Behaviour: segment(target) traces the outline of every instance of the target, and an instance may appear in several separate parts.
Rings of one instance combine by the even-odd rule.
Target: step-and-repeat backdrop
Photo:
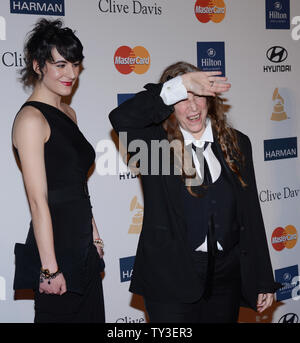
[[[30,216],[21,176],[11,149],[11,127],[15,114],[29,95],[18,80],[18,72],[24,65],[23,47],[25,35],[40,17],[63,19],[65,25],[75,29],[84,46],[84,67],[77,87],[71,100],[71,106],[76,110],[80,128],[95,148],[97,154],[94,171],[88,180],[95,220],[105,244],[106,271],[103,277],[107,321],[115,323],[147,322],[142,298],[128,292],[136,248],[143,221],[143,198],[139,177],[127,169],[119,153],[118,140],[108,120],[109,112],[128,97],[141,90],[146,83],[157,81],[163,69],[170,64],[180,60],[191,62],[204,70],[222,70],[232,84],[226,103],[229,107],[228,118],[232,125],[248,135],[252,141],[258,188],[275,278],[285,286],[276,293],[276,301],[272,309],[262,314],[246,309],[241,309],[240,322],[297,322],[300,316],[299,285],[299,268],[300,254],[298,236],[300,225],[300,172],[298,150],[300,103],[300,0],[87,0],[0,0],[0,149],[1,153],[0,202],[1,219],[0,240],[0,322],[32,322],[34,314],[33,303],[30,292],[15,295],[12,288],[14,271],[14,244],[25,240],[30,220]]]

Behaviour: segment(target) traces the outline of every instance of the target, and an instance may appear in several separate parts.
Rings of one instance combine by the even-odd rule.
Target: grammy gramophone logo
[[[130,204],[130,211],[134,213],[133,217],[132,218],[132,222],[129,228],[129,229],[128,233],[133,234],[138,234],[141,232],[143,220],[143,213],[144,207],[138,202],[137,197],[135,195]]]
[[[274,103],[273,112],[271,118],[271,120],[276,121],[280,121],[288,119],[287,115],[285,111],[285,103],[284,99],[279,93],[279,91],[277,87],[274,91],[272,99]]]

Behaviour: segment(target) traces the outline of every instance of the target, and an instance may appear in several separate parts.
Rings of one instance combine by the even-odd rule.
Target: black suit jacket
[[[180,175],[141,175],[144,197],[144,218],[142,230],[138,244],[130,290],[135,293],[140,294],[153,300],[168,302],[194,302],[201,297],[203,290],[203,283],[200,279],[195,269],[186,235],[186,225],[184,216],[181,192],[182,180]],[[274,280],[263,221],[257,191],[252,156],[251,144],[247,136],[237,131],[239,146],[245,158],[245,164],[241,174],[248,186],[244,189],[226,163],[219,145],[215,138],[215,152],[230,179],[237,198],[237,219],[240,230],[240,259],[242,283],[242,295],[241,304],[256,309],[257,294],[261,292],[275,292],[280,286]],[[140,92],[136,96],[122,104],[110,113],[109,117],[115,132],[127,132],[127,146],[135,139],[141,139],[145,141],[150,150],[152,140],[164,141],[167,137],[161,123],[174,111],[174,107],[165,105],[160,97],[161,85],[148,84],[145,91]]]

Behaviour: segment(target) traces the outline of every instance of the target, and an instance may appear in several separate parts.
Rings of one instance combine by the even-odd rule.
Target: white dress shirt
[[[213,184],[220,177],[221,173],[221,167],[220,163],[214,154],[211,148],[211,145],[214,141],[210,118],[206,118],[206,127],[200,139],[196,140],[191,133],[179,126],[183,136],[185,145],[191,144],[193,143],[196,147],[203,148],[205,142],[209,142],[203,154],[208,166],[211,176]],[[172,105],[178,102],[187,98],[187,91],[182,82],[181,76],[178,76],[164,83],[160,95],[166,105]],[[201,175],[200,166],[199,161],[196,154],[194,150],[192,149],[193,160],[195,165],[196,170],[201,179],[203,179],[203,175]],[[196,251],[202,251],[207,252],[207,235],[204,242],[200,246],[196,248]],[[223,250],[222,246],[217,241],[217,246],[218,250]]]

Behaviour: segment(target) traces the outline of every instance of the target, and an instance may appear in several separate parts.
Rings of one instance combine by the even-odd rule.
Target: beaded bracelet
[[[101,238],[97,238],[93,240],[94,244],[99,245],[101,248],[102,250],[104,247],[104,243],[102,239]]]
[[[54,273],[50,273],[49,269],[45,269],[41,268],[40,273],[40,283],[43,283],[45,279],[46,281],[47,279],[49,286],[51,283],[50,279],[51,280],[54,279],[62,272],[59,269],[55,272]]]

